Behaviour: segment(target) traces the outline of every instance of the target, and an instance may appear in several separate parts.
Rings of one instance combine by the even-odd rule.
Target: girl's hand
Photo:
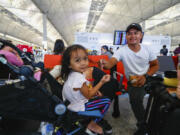
[[[104,75],[101,80],[101,81],[103,84],[109,81],[110,81],[110,75]]]
[[[96,96],[97,96],[101,97],[102,95],[103,94],[99,91],[97,91]]]

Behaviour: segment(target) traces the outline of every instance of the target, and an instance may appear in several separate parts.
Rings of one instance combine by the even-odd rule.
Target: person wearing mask
[[[163,45],[163,47],[160,51],[160,55],[163,56],[167,56],[168,50],[166,47],[166,45]]]
[[[101,47],[101,55],[107,55],[109,59],[110,57],[111,59],[112,55],[108,49],[108,46],[104,45]]]
[[[143,100],[144,96],[146,93],[144,87],[144,85],[148,76],[151,76],[158,70],[159,66],[157,58],[153,51],[147,46],[143,45],[140,44],[140,42],[143,37],[142,29],[140,25],[136,23],[132,23],[127,27],[126,32],[127,45],[124,46],[120,48],[114,54],[111,59],[107,61],[105,60],[100,60],[100,65],[105,69],[109,69],[116,65],[118,61],[122,61],[125,68],[125,73],[126,77],[128,80],[128,90],[130,101],[131,107],[135,116],[137,120],[137,126],[138,128],[134,135],[145,135],[146,133],[146,127],[144,123],[144,119],[145,111],[143,104]]]
[[[105,45],[101,47],[101,55],[107,55],[109,59],[112,57],[112,53],[108,50],[108,46]],[[112,78],[113,76],[113,72],[116,71],[116,65],[115,65],[110,69],[110,74]]]

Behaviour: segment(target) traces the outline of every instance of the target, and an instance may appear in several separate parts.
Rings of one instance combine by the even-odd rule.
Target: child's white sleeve
[[[72,85],[72,88],[81,88],[86,81],[87,81],[84,75],[80,73],[75,73],[77,74],[74,74]]]

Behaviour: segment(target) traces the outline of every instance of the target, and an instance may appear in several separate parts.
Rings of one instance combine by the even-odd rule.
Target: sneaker
[[[87,128],[85,132],[86,133],[89,135],[97,135],[97,134]]]
[[[103,119],[97,123],[103,128],[104,134],[110,135],[111,133],[112,135],[112,126],[105,120]]]

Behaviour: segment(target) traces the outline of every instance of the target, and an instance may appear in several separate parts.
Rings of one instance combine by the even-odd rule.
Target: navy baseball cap
[[[130,29],[135,29],[142,32],[142,30],[141,26],[137,23],[133,23],[131,24],[127,27],[126,32],[129,32]]]

